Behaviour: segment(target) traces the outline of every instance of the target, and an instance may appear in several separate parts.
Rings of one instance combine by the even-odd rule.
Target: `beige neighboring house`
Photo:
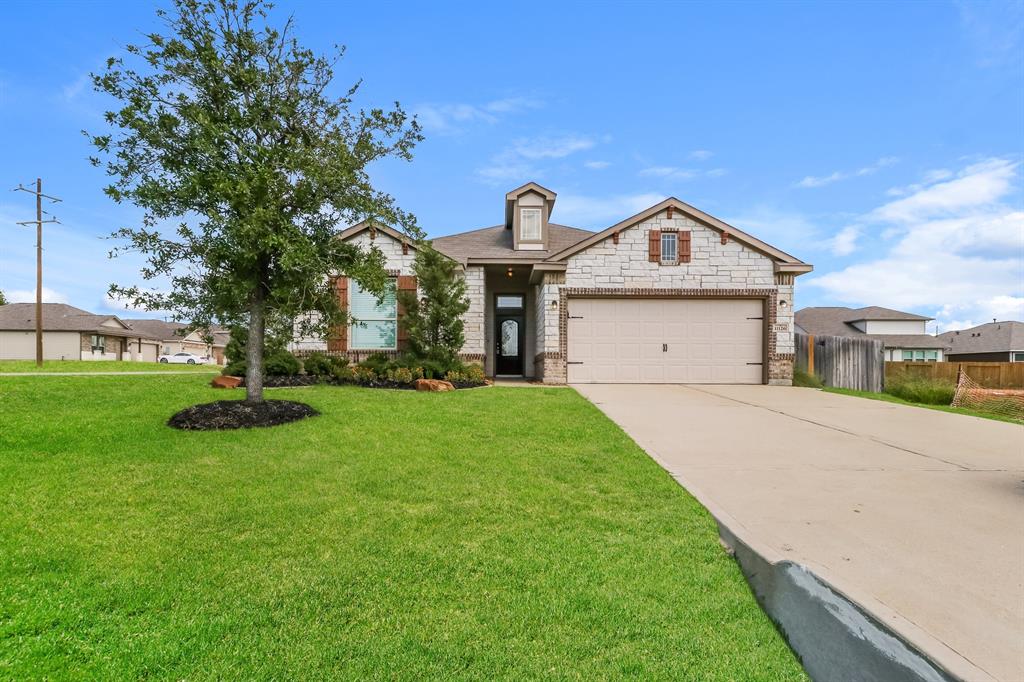
[[[791,383],[794,352],[793,303],[794,279],[812,266],[678,199],[669,198],[597,232],[556,223],[556,193],[531,181],[497,198],[495,208],[505,214],[501,224],[433,239],[432,246],[455,261],[466,284],[471,307],[463,317],[465,333],[462,360],[482,363],[488,375],[532,378],[549,383]],[[351,326],[335,329],[329,338],[295,338],[293,350],[328,350],[358,359],[375,352],[396,356],[406,345],[397,321],[402,314],[393,294],[380,303],[345,276],[334,279],[340,303],[356,321]],[[364,248],[376,247],[383,253],[396,290],[417,290],[412,268],[416,248],[403,234],[387,226],[366,221],[342,231],[340,238]]]
[[[135,329],[116,316],[96,314],[66,304],[44,303],[42,322],[44,360],[107,360],[156,362],[160,345],[159,339],[142,330]],[[35,360],[35,303],[15,303],[0,306],[0,359]]]
[[[855,309],[844,307],[807,307],[796,312],[797,332],[818,336],[823,335],[878,339],[883,342],[885,361],[916,361],[939,362],[944,360],[944,349],[948,345],[942,338],[927,334],[926,325],[935,318],[876,306]]]
[[[132,327],[161,340],[159,355],[172,355],[179,352],[188,352],[200,356],[211,357],[218,366],[225,364],[224,351],[230,335],[228,330],[216,326],[211,333],[213,343],[207,343],[202,330],[195,330],[185,333],[186,324],[178,322],[169,322],[157,319],[128,319],[124,321]]]

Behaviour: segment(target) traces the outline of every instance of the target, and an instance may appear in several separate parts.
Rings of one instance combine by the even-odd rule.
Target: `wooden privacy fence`
[[[796,334],[796,350],[795,359],[796,367],[819,377],[826,386],[877,392],[883,390],[885,374],[884,345],[880,340],[833,336]]]
[[[933,380],[957,384],[960,367],[974,381],[984,388],[999,389],[1024,389],[1024,363],[996,362],[913,362],[891,361],[885,363],[885,378],[887,382],[904,378],[916,378]]]

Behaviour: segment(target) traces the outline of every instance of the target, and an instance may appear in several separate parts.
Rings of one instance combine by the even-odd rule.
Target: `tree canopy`
[[[335,69],[345,49],[328,58],[298,44],[290,17],[279,30],[267,19],[271,5],[261,0],[174,0],[171,10],[156,11],[166,30],[147,34],[143,42],[126,46],[127,57],[109,59],[103,72],[93,76],[94,88],[115,98],[120,107],[106,113],[107,133],[89,136],[99,154],[90,161],[105,168],[112,181],[105,191],[115,202],[130,202],[144,209],[142,224],[117,230],[113,235],[127,243],[111,252],[136,251],[147,256],[142,275],[153,287],[112,285],[110,292],[135,306],[169,310],[200,328],[216,323],[249,327],[247,399],[261,401],[263,337],[267,326],[289,327],[298,320],[302,333],[322,332],[344,320],[328,275],[343,272],[371,292],[383,292],[387,279],[380,251],[359,249],[336,238],[339,226],[370,218],[400,227],[415,240],[421,237],[413,216],[402,210],[391,196],[374,188],[366,166],[389,157],[410,160],[413,146],[422,139],[419,126],[396,102],[392,108],[354,109],[359,81],[339,95],[331,94]]]

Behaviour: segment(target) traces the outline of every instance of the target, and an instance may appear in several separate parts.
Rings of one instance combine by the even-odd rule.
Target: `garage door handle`
[[[570,315],[569,314],[568,319],[584,319],[583,316],[574,316]]]
[[[567,364],[570,365],[581,365],[585,363],[582,361],[568,361]]]
[[[668,344],[664,344],[663,342],[663,352],[667,352],[668,348]]]
[[[761,317],[748,317],[745,319],[750,320],[762,320],[765,318]]]
[[[763,362],[748,362],[745,364],[750,365],[763,365]]]

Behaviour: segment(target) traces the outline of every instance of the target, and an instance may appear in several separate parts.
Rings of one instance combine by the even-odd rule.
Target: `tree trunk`
[[[264,296],[261,287],[257,286],[250,301],[249,312],[248,338],[246,348],[246,402],[252,404],[263,402],[264,346],[265,322]]]

